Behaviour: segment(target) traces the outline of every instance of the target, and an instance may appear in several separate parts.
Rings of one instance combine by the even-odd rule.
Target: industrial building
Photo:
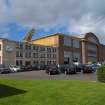
[[[23,41],[21,42],[12,41],[7,39],[0,39],[0,62],[1,64],[10,65],[8,64],[17,65],[24,65],[43,64],[70,64],[74,62],[77,62],[85,64],[91,62],[101,62],[105,61],[105,45],[102,45],[99,41],[98,37],[93,33],[88,33],[80,35],[73,35],[73,36],[61,34],[59,33],[42,37],[37,39],[32,40],[32,33],[35,31],[33,30],[32,30],[28,32]]]

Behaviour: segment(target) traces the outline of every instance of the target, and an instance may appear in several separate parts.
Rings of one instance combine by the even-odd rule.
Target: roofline
[[[33,41],[40,40],[41,39],[54,36],[62,36],[65,37],[63,36],[69,37],[75,39],[81,40],[82,38],[77,37],[75,36],[71,36],[66,34],[58,33],[54,33],[56,34],[47,35],[36,39],[30,40]]]

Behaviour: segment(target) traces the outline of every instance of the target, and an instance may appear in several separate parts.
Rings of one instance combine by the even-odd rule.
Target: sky
[[[56,33],[61,33],[69,35],[75,35],[84,34],[87,32],[91,32],[95,33],[100,40],[101,42],[105,44],[105,0],[0,0],[0,37],[6,38],[14,40],[18,40],[21,41],[24,37],[27,32],[32,28],[35,28],[36,32],[34,34],[33,38],[37,38],[43,36]]]

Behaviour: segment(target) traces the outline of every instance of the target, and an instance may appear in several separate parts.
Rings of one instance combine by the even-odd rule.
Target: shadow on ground
[[[19,89],[9,86],[2,84],[0,84],[0,98],[3,98],[16,95],[23,94],[27,92],[27,91]]]

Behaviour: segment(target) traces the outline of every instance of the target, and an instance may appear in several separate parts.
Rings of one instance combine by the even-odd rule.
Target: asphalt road
[[[42,70],[40,71],[35,71],[21,72],[16,73],[4,74],[0,74],[1,79],[2,78],[13,79],[20,79],[18,80],[25,79],[30,79],[30,80],[32,79],[35,80],[33,79],[38,80],[80,80],[93,81],[97,81],[96,73],[92,73],[86,74],[80,73],[69,75],[62,74],[56,75],[49,75],[45,73],[46,72]]]

